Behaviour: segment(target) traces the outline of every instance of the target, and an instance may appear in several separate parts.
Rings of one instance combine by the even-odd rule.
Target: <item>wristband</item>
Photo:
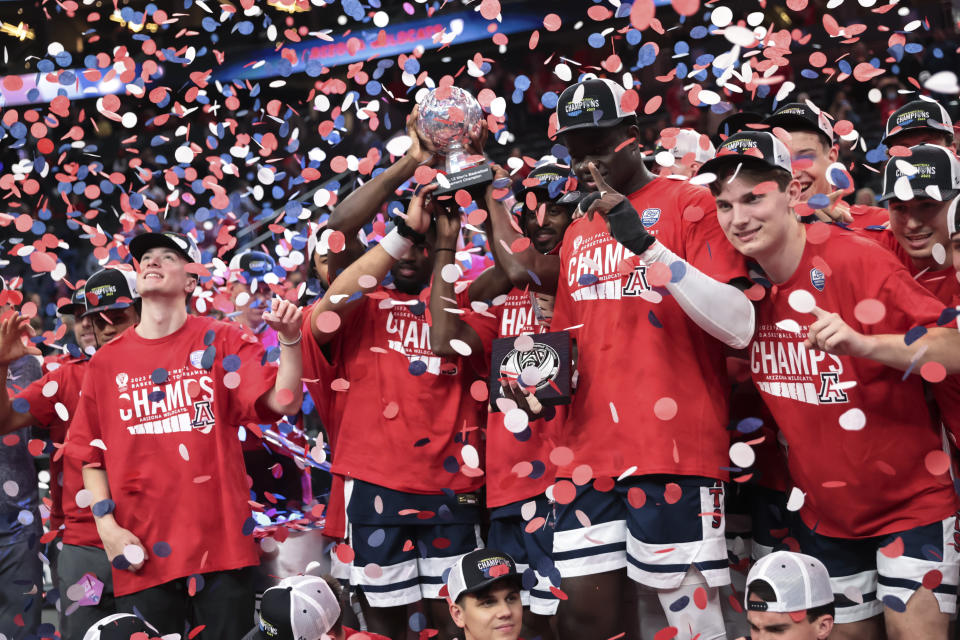
[[[449,251],[455,253],[457,252],[454,249],[450,248],[438,248],[434,249],[435,254],[436,253],[442,251]]]
[[[426,235],[414,230],[407,225],[404,219],[400,217],[395,217],[395,228],[401,236],[410,240],[415,244],[423,244],[426,240]]]
[[[296,339],[292,341],[288,342],[284,341],[278,332],[277,336],[277,340],[280,345],[290,347],[298,345],[302,339],[302,331],[300,331]]]
[[[395,260],[400,260],[414,244],[413,240],[403,237],[397,228],[393,228],[378,244]]]

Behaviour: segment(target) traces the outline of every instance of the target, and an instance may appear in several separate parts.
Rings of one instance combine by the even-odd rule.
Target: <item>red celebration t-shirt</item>
[[[597,214],[592,221],[584,216],[567,227],[560,253],[561,269],[551,330],[572,329],[578,344],[577,385],[562,431],[564,442],[574,453],[573,462],[558,474],[565,475],[578,465],[589,465],[595,477],[618,476],[635,466],[634,475],[657,474],[695,475],[721,479],[727,478],[729,435],[727,431],[729,386],[723,344],[707,334],[690,319],[666,290],[650,286],[649,266],[611,237],[604,219]],[[723,283],[746,275],[745,259],[730,246],[717,221],[715,201],[705,188],[658,177],[628,197],[649,233],[689,264]]]
[[[33,417],[37,426],[48,429],[53,442],[59,444],[63,443],[79,402],[83,378],[88,360],[84,359],[68,362],[51,371],[25,389],[17,396],[29,402],[29,412]],[[65,524],[63,542],[74,545],[103,547],[89,506],[80,509],[76,502],[76,494],[84,488],[81,474],[82,462],[77,458],[65,456],[59,448],[50,461],[50,489],[52,505],[50,520],[50,530],[59,528],[61,524]]]
[[[275,384],[277,366],[263,363],[265,352],[254,336],[245,335],[238,326],[203,317],[189,316],[181,328],[162,339],[144,339],[132,327],[103,347],[90,360],[83,383],[81,400],[68,434],[66,454],[87,462],[101,462],[107,472],[116,522],[136,535],[145,546],[148,559],[139,571],[113,570],[115,593],[121,596],[194,574],[234,569],[259,563],[254,539],[248,488],[238,433],[241,424],[273,422],[280,417],[258,409],[257,400]]]
[[[865,232],[865,237],[870,238],[894,254],[900,263],[906,267],[912,277],[927,290],[935,296],[945,305],[950,305],[955,296],[960,296],[960,280],[957,276],[957,272],[948,264],[946,268],[938,270],[916,269],[909,255],[900,244],[890,229],[870,230]]]
[[[853,222],[849,226],[856,229],[863,229],[867,227],[877,227],[885,225],[889,222],[889,211],[885,208],[869,205],[854,204],[850,206],[850,212],[853,218]]]
[[[490,411],[487,421],[486,460],[487,468],[486,495],[488,508],[498,507],[543,493],[555,479],[556,467],[549,460],[550,451],[557,445],[554,441],[555,432],[562,423],[566,407],[561,405],[554,408],[556,412],[552,420],[535,420],[528,424],[529,434],[525,431],[517,434],[508,430],[504,423],[504,413]],[[496,316],[497,336],[501,338],[546,332],[550,329],[537,321],[530,292],[514,288],[509,292],[502,304],[491,307],[490,311]]]
[[[857,234],[829,226],[830,234],[824,242],[807,242],[797,270],[788,281],[772,287],[758,304],[758,329],[750,349],[752,376],[787,442],[789,467],[794,484],[806,494],[801,513],[805,523],[824,535],[843,538],[861,538],[898,532],[944,519],[956,509],[957,499],[948,476],[934,476],[921,464],[927,454],[940,448],[939,427],[934,428],[924,400],[922,380],[917,374],[902,380],[904,373],[868,359],[834,355],[802,346],[814,315],[794,310],[790,299],[803,310],[803,298],[810,296],[821,310],[838,313],[851,328],[866,335],[904,334],[915,326],[935,326],[944,306],[915,282],[895,258]],[[863,300],[874,300],[865,307],[857,307]]]
[[[457,492],[475,491],[483,484],[483,428],[485,421],[485,403],[474,399],[470,392],[471,383],[485,379],[484,354],[473,354],[469,357],[441,358],[431,351],[427,310],[430,288],[415,296],[383,287],[363,297],[348,326],[343,326],[322,350],[312,338],[309,322],[313,306],[306,309],[303,331],[304,379],[330,437],[332,473],[411,493],[438,494],[445,488]],[[468,310],[462,317],[467,323],[476,321],[474,312]],[[469,444],[467,462],[477,466],[464,465],[463,450]]]

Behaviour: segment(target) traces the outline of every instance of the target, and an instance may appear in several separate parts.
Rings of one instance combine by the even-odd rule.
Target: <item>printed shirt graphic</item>
[[[552,420],[537,420],[530,423],[525,431],[518,434],[511,433],[504,424],[504,412],[488,412],[487,427],[486,488],[487,506],[491,508],[501,506],[540,494],[555,481],[556,467],[549,460],[550,451],[557,445],[554,441],[556,428],[562,424],[566,406],[555,406],[556,414]],[[490,311],[497,317],[498,338],[547,332],[548,328],[537,323],[530,292],[516,289],[511,290],[502,304],[491,307]],[[532,464],[532,472],[520,478],[513,468],[520,463]]]
[[[551,330],[573,329],[578,345],[578,384],[562,430],[564,444],[573,450],[575,456],[570,468],[558,471],[563,476],[580,464],[589,464],[595,476],[617,476],[636,465],[635,475],[667,473],[726,479],[729,441],[727,430],[729,384],[727,379],[723,345],[692,322],[665,289],[652,289],[647,278],[648,266],[610,236],[602,216],[576,220],[567,228],[561,250],[561,272]],[[718,225],[714,200],[707,189],[658,177],[628,197],[650,233],[689,264],[723,283],[746,275],[745,260],[732,248]],[[676,405],[676,415],[661,408]],[[653,407],[661,407],[660,419]]]
[[[86,369],[87,359],[68,362],[49,372],[18,395],[29,403],[29,412],[35,420],[35,425],[49,430],[49,437],[56,444],[63,443],[79,402],[83,377]],[[64,455],[59,448],[51,457],[50,468],[50,490],[52,506],[50,516],[50,529],[54,530],[65,524],[63,540],[66,544],[103,547],[90,508],[79,508],[76,503],[76,493],[83,489],[82,474],[82,462],[76,458]],[[44,389],[53,389],[55,385],[55,391],[48,396],[44,394]],[[58,410],[58,403],[64,408]]]
[[[472,399],[469,388],[475,380],[484,380],[483,354],[475,354],[471,358],[442,359],[431,351],[427,310],[430,288],[416,296],[381,287],[364,297],[351,320],[325,348],[330,359],[311,337],[309,319],[312,306],[304,311],[304,379],[329,435],[332,455],[332,472],[400,491],[427,494],[441,493],[444,488],[459,492],[477,490],[483,483],[483,426],[485,422],[485,403]],[[476,448],[480,457],[480,468],[464,468],[461,450],[466,443]],[[488,323],[470,310],[460,317],[470,323]],[[466,299],[457,299],[465,307]]]
[[[825,243],[807,243],[798,268],[790,280],[772,287],[758,306],[758,330],[750,348],[751,371],[757,387],[787,441],[789,466],[794,484],[807,494],[800,513],[807,525],[830,537],[853,538],[883,535],[942,520],[956,509],[957,500],[948,477],[933,477],[920,462],[929,452],[940,449],[940,431],[931,424],[919,374],[902,380],[903,373],[868,359],[834,355],[802,346],[814,316],[796,311],[788,304],[791,292],[808,291],[822,310],[839,313],[852,329],[868,335],[902,334],[917,326],[934,327],[944,305],[919,286],[897,260],[857,234],[834,227]],[[878,299],[886,308],[882,320],[873,324],[859,323],[853,308],[864,299]],[[856,429],[860,411],[866,420],[861,429]]]
[[[133,532],[145,545],[148,559],[139,571],[113,570],[115,594],[125,595],[192,574],[234,569],[259,563],[252,534],[248,489],[237,428],[247,423],[272,423],[280,416],[257,413],[257,400],[275,384],[277,366],[264,363],[265,353],[254,336],[245,334],[238,326],[203,317],[189,316],[183,327],[163,339],[143,339],[131,328],[100,349],[86,366],[80,403],[67,437],[67,453],[86,462],[101,462],[107,472],[117,523]],[[203,355],[206,349],[213,349],[212,367],[206,370]],[[106,450],[91,443],[100,439]]]

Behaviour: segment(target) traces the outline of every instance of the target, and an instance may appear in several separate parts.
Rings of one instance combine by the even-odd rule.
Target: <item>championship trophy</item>
[[[567,330],[523,336],[519,339],[514,337],[497,339],[492,342],[492,358],[489,384],[490,411],[499,411],[496,400],[503,397],[501,385],[513,379],[532,392],[543,406],[569,404],[571,400],[571,336]]]
[[[443,176],[438,178],[439,187],[434,195],[442,195],[463,189],[475,195],[493,180],[493,172],[486,160],[470,161],[471,152],[466,148],[472,138],[480,133],[483,114],[481,107],[472,94],[456,86],[434,88],[419,105],[418,128],[426,140],[444,157]]]

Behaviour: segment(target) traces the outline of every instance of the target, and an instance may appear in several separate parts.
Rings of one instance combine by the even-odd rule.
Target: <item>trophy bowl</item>
[[[419,108],[418,126],[422,135],[429,143],[449,160],[468,145],[471,136],[479,135],[483,116],[481,106],[470,92],[455,86],[435,88],[422,101]],[[453,170],[459,170],[454,167],[448,167]]]

